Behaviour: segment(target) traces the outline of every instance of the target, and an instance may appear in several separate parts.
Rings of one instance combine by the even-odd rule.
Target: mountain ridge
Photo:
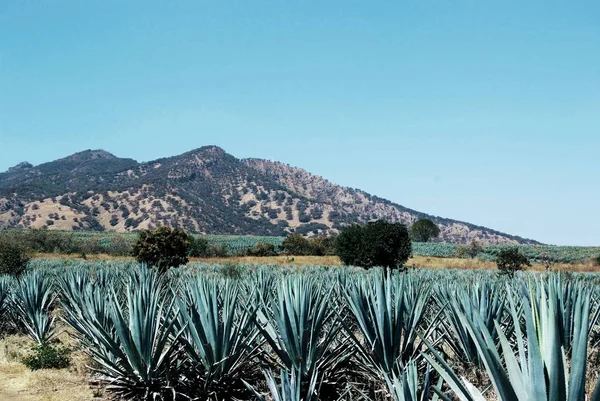
[[[351,223],[363,223],[381,218],[410,225],[419,218],[431,218],[441,227],[441,241],[463,243],[475,239],[485,243],[538,243],[534,241],[473,224],[426,214],[359,190],[340,186],[303,169],[278,162],[253,158],[239,159],[219,147],[210,145],[188,151],[182,154],[144,162],[118,157],[104,150],[87,150],[35,166],[24,162],[0,174],[0,227],[27,227],[74,230],[131,231],[163,225],[182,226],[190,231],[217,234],[285,235],[292,232],[311,235],[332,233]]]

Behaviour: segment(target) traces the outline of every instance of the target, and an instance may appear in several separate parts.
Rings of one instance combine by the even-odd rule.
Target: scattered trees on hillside
[[[411,254],[412,247],[409,233],[405,225],[398,223],[389,223],[381,219],[375,222],[371,222],[364,226],[354,224],[342,230],[336,241],[336,248],[337,254],[345,265],[361,266],[367,268],[381,266],[390,269],[399,268],[407,261]]]
[[[413,241],[420,242],[427,242],[431,239],[436,238],[440,235],[440,230],[438,226],[432,221],[428,219],[420,219],[412,225],[411,230],[411,236]]]

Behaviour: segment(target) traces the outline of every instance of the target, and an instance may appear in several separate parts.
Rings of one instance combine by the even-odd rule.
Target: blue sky
[[[215,143],[237,157],[260,157],[285,162],[324,176],[333,182],[361,189],[426,213],[467,221],[553,244],[600,245],[600,31],[600,1],[428,1],[424,2],[310,1],[5,1],[0,3],[0,172],[23,160],[36,164],[90,148],[103,148],[118,156],[147,161]]]

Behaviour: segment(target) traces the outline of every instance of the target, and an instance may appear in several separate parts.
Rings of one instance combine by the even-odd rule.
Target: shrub
[[[382,220],[369,223],[363,227],[355,224],[343,230],[337,238],[336,243],[336,252],[344,264],[370,268],[376,266],[381,266],[387,268],[400,268],[408,259],[412,250],[410,236],[405,225],[398,223],[389,223]]]
[[[281,247],[284,252],[289,255],[309,255],[311,252],[311,248],[309,240],[303,236],[299,234],[292,234],[287,236],[282,243]]]
[[[28,356],[23,359],[23,363],[31,370],[46,369],[60,369],[67,368],[70,364],[71,360],[70,353],[71,355],[71,350],[65,347],[55,347],[48,343],[43,343],[45,344],[37,345],[32,348],[34,352],[33,354]]]
[[[23,248],[14,242],[3,239],[0,242],[0,276],[3,275],[19,276],[24,272],[30,259]]]
[[[511,247],[511,248],[500,249],[496,258],[496,263],[501,274],[511,276],[511,277],[518,271],[523,270],[523,266],[531,266],[529,259],[525,255],[521,253],[517,247]]]
[[[228,256],[228,250],[226,245],[214,244],[212,244],[207,247],[206,253],[206,257],[224,257]]]
[[[130,255],[132,251],[132,244],[130,240],[123,236],[119,235],[117,236],[113,236],[108,244],[105,246],[104,251],[110,255],[119,256],[123,256]]]
[[[600,266],[600,255],[596,256],[594,259],[593,257],[593,261],[596,266]]]
[[[456,256],[460,258],[476,258],[479,253],[483,252],[483,248],[477,240],[472,240],[469,245],[461,245],[456,248]]]
[[[439,237],[440,231],[439,227],[429,219],[421,219],[415,222],[411,228],[411,235],[413,240],[417,242],[428,242],[430,239]]]
[[[231,262],[227,262],[222,265],[220,272],[225,278],[233,279],[237,279],[241,278],[243,274],[245,269],[239,264]]]
[[[318,256],[335,255],[336,253],[335,248],[336,236],[317,236],[309,239],[310,249],[310,254],[313,255]]]
[[[274,244],[266,242],[258,242],[254,247],[247,250],[247,255],[249,256],[262,257],[275,256],[278,254],[276,248]]]
[[[160,272],[164,272],[171,267],[176,267],[188,263],[188,253],[191,243],[190,237],[184,230],[177,228],[172,229],[168,227],[160,227],[152,231],[148,230],[140,231],[137,239],[133,245],[132,253],[136,258],[138,262],[147,264],[150,267],[154,267],[158,268]]]
[[[207,255],[208,245],[208,240],[203,237],[198,237],[190,236],[191,244],[190,242],[190,247],[188,251],[188,256],[193,257],[204,257]]]

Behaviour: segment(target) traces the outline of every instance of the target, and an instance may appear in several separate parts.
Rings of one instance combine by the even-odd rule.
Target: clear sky
[[[553,244],[600,245],[600,1],[480,1],[248,1],[90,1],[0,1],[0,172],[25,159],[35,165],[90,148],[101,148],[120,156],[144,161],[177,154],[212,143],[239,157],[256,157],[282,161],[324,176],[332,182],[361,189],[423,212],[466,221]]]

